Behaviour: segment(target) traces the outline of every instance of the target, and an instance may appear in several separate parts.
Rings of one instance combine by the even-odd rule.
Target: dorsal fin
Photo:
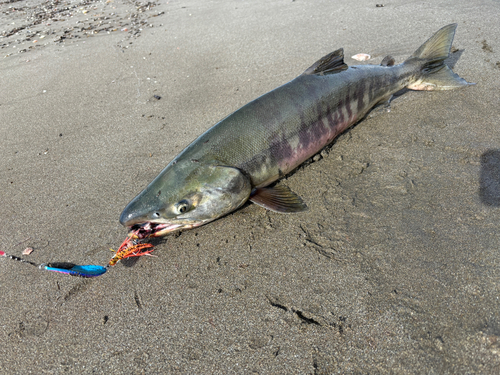
[[[382,61],[380,65],[383,66],[388,66],[386,67],[393,66],[395,64],[395,60],[392,56],[388,55],[382,60]]]
[[[344,53],[342,48],[341,48],[325,56],[316,62],[303,73],[305,75],[309,75],[316,74],[321,75],[338,73],[348,69],[348,66],[344,62]]]

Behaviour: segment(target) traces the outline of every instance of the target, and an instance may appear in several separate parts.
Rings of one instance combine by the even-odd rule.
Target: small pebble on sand
[[[34,250],[33,248],[29,247],[27,247],[24,251],[23,249],[22,255],[30,255]]]

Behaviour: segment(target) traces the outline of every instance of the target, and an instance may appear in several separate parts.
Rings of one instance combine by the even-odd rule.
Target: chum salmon
[[[193,228],[212,221],[237,209],[249,200],[267,209],[278,212],[300,212],[307,208],[302,199],[285,186],[273,184],[329,144],[340,134],[363,118],[376,105],[389,101],[393,94],[405,88],[413,90],[451,90],[471,85],[453,72],[444,62],[449,55],[457,24],[450,24],[440,29],[405,61],[397,66],[391,56],[385,57],[380,65],[346,66],[342,48],[323,57],[295,79],[257,98],[223,119],[201,135],[172,160],[154,180],[126,206],[120,217],[120,223],[129,228],[131,238],[159,237],[176,230]]]

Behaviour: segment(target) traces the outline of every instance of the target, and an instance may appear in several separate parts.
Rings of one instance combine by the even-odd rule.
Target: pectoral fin
[[[288,187],[280,185],[281,186],[267,187],[254,189],[249,199],[252,202],[272,211],[282,213],[286,213],[301,212],[307,210],[307,206],[300,197],[289,189]]]

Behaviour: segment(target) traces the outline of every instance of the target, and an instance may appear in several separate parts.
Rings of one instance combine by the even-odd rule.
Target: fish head
[[[194,228],[216,219],[238,208],[249,198],[251,190],[250,180],[237,168],[220,165],[214,162],[206,163],[191,160],[183,162],[174,160],[136,197],[127,205],[120,217],[120,223],[130,229],[129,236],[135,238],[158,237],[177,230]]]

